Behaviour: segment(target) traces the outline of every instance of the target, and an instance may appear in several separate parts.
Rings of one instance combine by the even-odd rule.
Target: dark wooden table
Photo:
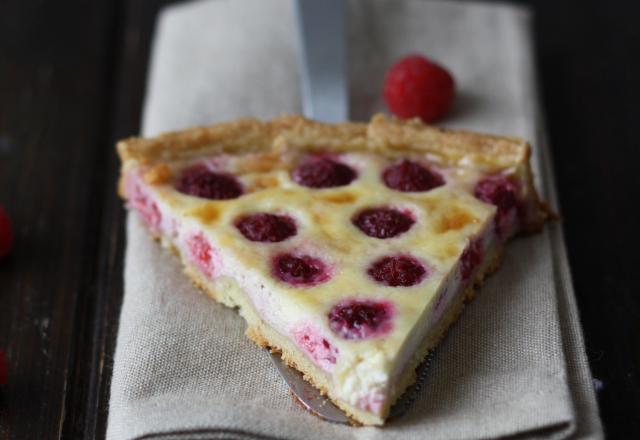
[[[9,385],[0,388],[0,439],[101,438],[105,435],[112,360],[122,294],[123,237],[123,209],[114,192],[118,165],[113,146],[116,139],[138,133],[148,57],[155,15],[166,0],[37,1],[0,0],[0,200],[14,221],[17,240],[11,257],[0,263],[0,344],[9,358]],[[604,383],[597,396],[609,438],[640,438],[640,242],[637,231],[640,226],[640,111],[640,2],[552,1],[535,1],[537,53],[571,264],[593,375]]]

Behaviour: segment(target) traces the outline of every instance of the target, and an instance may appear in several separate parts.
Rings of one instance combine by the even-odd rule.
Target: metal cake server
[[[346,0],[297,0],[297,17],[300,46],[300,68],[302,76],[302,86],[303,112],[306,117],[326,122],[345,122],[348,118],[348,99],[346,57]]]
[[[282,377],[288,385],[292,393],[305,408],[319,417],[329,422],[345,424],[352,424],[353,422],[345,413],[308,382],[304,380],[302,374],[296,370],[286,365],[279,353],[270,353],[271,359]],[[404,393],[391,408],[388,420],[398,417],[405,413],[417,397],[426,379],[428,370],[434,355],[432,350],[416,370],[417,380],[413,387],[407,389]]]
[[[306,117],[326,122],[343,122],[349,119],[348,108],[346,33],[346,7],[345,0],[296,0],[297,17],[300,40],[303,108],[303,112]],[[301,373],[285,364],[278,353],[270,353],[273,362],[297,399],[310,411],[327,421],[346,424],[351,423],[349,417],[303,378]],[[425,380],[427,371],[432,357],[431,353],[416,370],[418,378],[414,387],[407,390],[391,409],[390,418],[397,417],[404,413],[415,399]]]

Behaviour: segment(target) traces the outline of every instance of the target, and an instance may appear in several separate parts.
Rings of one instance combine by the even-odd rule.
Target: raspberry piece
[[[154,233],[159,233],[162,225],[162,215],[155,201],[151,198],[138,179],[134,177],[128,179],[127,195],[129,207],[136,210],[144,221]]]
[[[0,385],[6,385],[8,381],[8,365],[5,356],[4,352],[0,349]]]
[[[350,167],[342,163],[326,158],[316,158],[301,163],[293,172],[293,177],[294,181],[303,186],[314,188],[325,188],[343,186],[350,184],[356,177],[356,172]]]
[[[413,218],[406,214],[394,209],[388,208],[370,208],[360,212],[352,219],[352,223],[368,236],[381,239],[391,238],[408,231],[415,222]]]
[[[308,286],[312,286],[328,280],[329,276],[326,266],[321,260],[306,255],[300,256],[296,256],[289,254],[283,254],[276,257],[273,262],[273,268],[272,270],[274,277],[282,281],[295,286],[299,285]]]
[[[215,254],[212,246],[202,233],[200,233],[189,238],[187,242],[192,258],[199,268],[207,277],[212,278],[214,277],[216,268],[215,261]]]
[[[295,327],[292,331],[296,343],[300,346],[315,363],[328,372],[332,372],[336,363],[339,352],[338,348],[333,346],[321,333],[318,329],[311,325],[305,324]]]
[[[392,319],[395,313],[393,305],[385,301],[361,300],[348,300],[340,303],[333,307],[328,315],[329,326],[333,332],[344,339],[355,340],[381,336],[392,330]]]
[[[471,241],[461,256],[460,264],[460,268],[463,281],[467,281],[471,276],[476,268],[480,265],[483,257],[483,252],[482,239],[480,238]]]
[[[404,160],[387,168],[383,173],[383,180],[388,187],[395,190],[405,192],[414,192],[427,191],[445,184],[444,178],[437,172],[424,167],[416,162]]]
[[[176,184],[176,188],[179,192],[190,195],[203,198],[216,200],[231,199],[239,197],[243,192],[240,184],[235,177],[227,174],[214,172],[202,165],[197,165],[183,171]]]
[[[399,255],[401,256],[389,256],[381,258],[372,264],[367,271],[370,276],[377,281],[387,286],[396,287],[400,286],[407,287],[415,285],[421,282],[427,274],[426,268],[418,261],[413,257]]]
[[[143,193],[141,196],[136,198],[132,201],[132,206],[137,209],[140,214],[152,231],[159,232],[162,222],[162,215],[156,203],[148,198]]]
[[[496,232],[503,238],[513,226],[510,223],[511,212],[518,207],[519,199],[519,187],[517,183],[505,176],[496,175],[490,176],[478,182],[475,187],[474,192],[475,197],[484,202],[495,205],[497,209],[495,220]]]
[[[420,55],[411,55],[397,61],[387,72],[384,82],[383,93],[387,106],[391,112],[401,118],[419,117],[425,122],[431,122],[439,118],[448,112],[453,101],[455,86],[454,80],[450,73],[441,66]]]
[[[13,232],[11,222],[7,214],[2,206],[0,204],[0,258],[6,256],[9,252],[12,246],[13,242]]]
[[[496,206],[500,212],[505,213],[517,205],[518,199],[518,185],[507,177],[497,175],[495,176],[490,176],[478,182],[474,190],[474,194],[478,199]]]
[[[385,401],[385,396],[379,391],[374,391],[359,398],[357,403],[358,407],[366,411],[375,413],[379,413]]]
[[[257,213],[244,216],[237,220],[235,224],[236,228],[242,233],[244,237],[251,241],[258,242],[280,242],[297,234],[297,229],[293,220],[287,216],[264,213]]]

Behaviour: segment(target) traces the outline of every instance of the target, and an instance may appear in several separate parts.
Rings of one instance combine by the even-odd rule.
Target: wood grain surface
[[[0,0],[0,200],[14,221],[16,241],[11,257],[0,262],[0,346],[9,358],[9,383],[0,389],[0,439],[103,438],[105,434],[112,361],[121,301],[124,240],[122,205],[114,193],[118,164],[113,148],[116,139],[138,133],[150,46],[156,13],[168,1],[154,0],[33,1]],[[556,1],[523,2],[534,8],[537,51],[544,103],[549,128],[572,272],[593,374],[602,384],[598,397],[608,438],[640,438],[640,261],[639,255],[640,193],[640,141],[637,105],[640,101],[640,2]]]

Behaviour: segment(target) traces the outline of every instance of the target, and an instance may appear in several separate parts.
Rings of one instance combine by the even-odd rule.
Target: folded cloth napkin
[[[381,428],[344,426],[323,422],[297,405],[264,351],[244,338],[245,322],[234,312],[204,297],[183,276],[177,259],[151,240],[134,215],[129,218],[125,274],[125,292],[114,364],[107,438],[112,439],[150,438],[345,439],[472,439],[511,436],[539,438],[601,438],[602,433],[571,284],[560,223],[550,223],[542,234],[514,240],[507,249],[502,268],[491,277],[440,346],[419,397],[405,415]],[[523,136],[534,143],[534,167],[543,196],[555,206],[556,198],[536,94],[530,30],[530,14],[524,9],[506,5],[412,1],[370,0],[349,3],[349,60],[351,113],[353,119],[365,119],[382,108],[381,85],[385,70],[396,58],[411,52],[422,52],[448,66],[457,79],[458,98],[446,125]],[[209,0],[170,7],[161,14],[155,39],[143,125],[145,135],[248,115],[269,118],[285,112],[300,113],[299,77],[293,3],[286,0]]]

